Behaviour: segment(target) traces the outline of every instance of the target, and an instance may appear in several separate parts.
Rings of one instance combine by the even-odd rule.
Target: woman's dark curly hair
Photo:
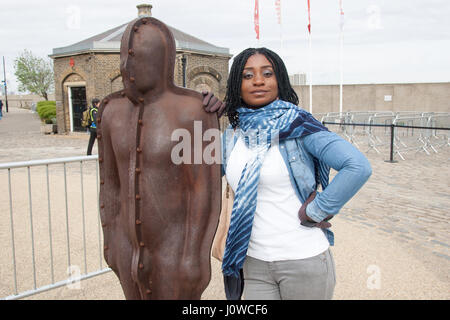
[[[249,57],[258,53],[264,55],[272,65],[275,73],[278,84],[279,99],[298,105],[299,101],[298,97],[294,90],[290,84],[288,73],[284,63],[280,57],[274,52],[264,47],[262,48],[249,48],[243,51],[235,57],[232,65],[228,79],[225,100],[226,105],[225,112],[233,128],[236,128],[239,124],[239,116],[236,110],[238,108],[247,106],[246,105],[241,98],[242,73]]]

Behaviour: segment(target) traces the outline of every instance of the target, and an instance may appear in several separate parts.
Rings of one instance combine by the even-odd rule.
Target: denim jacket
[[[356,147],[333,132],[327,131],[321,131],[301,138],[281,140],[279,144],[280,152],[287,167],[292,185],[300,201],[304,203],[311,193],[316,190],[315,169],[313,157],[321,160],[338,172],[323,192],[317,192],[315,199],[307,207],[306,212],[307,216],[318,223],[330,215],[336,215],[345,204],[350,200],[369,178],[372,172],[371,166],[368,160]],[[230,125],[225,131],[222,137],[222,176],[225,175],[227,162],[239,135],[239,130],[234,131]],[[334,245],[334,233],[328,229],[322,229],[331,245]]]

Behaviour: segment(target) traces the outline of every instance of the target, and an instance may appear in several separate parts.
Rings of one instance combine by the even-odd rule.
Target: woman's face
[[[272,65],[266,57],[262,54],[256,53],[248,58],[242,74],[241,97],[244,102],[251,108],[260,108],[272,102],[278,98],[278,85],[274,70]]]

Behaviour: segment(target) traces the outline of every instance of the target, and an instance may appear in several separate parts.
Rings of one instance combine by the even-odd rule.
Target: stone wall
[[[94,82],[92,77],[90,76],[93,70],[92,55],[85,54],[76,56],[59,58],[54,58],[54,64],[55,96],[57,117],[58,131],[60,133],[64,133],[70,130],[70,117],[68,97],[68,89],[69,85],[77,85],[86,87],[86,97],[88,102],[90,97],[94,95]],[[73,66],[69,65],[72,58],[73,60]]]
[[[450,112],[450,82],[443,83],[423,83],[397,84],[365,84],[343,85],[343,111],[412,111],[435,112]],[[339,112],[339,85],[313,85],[313,113]],[[300,104],[305,110],[309,111],[309,85],[293,86],[300,99]]]
[[[119,54],[95,54],[93,64],[94,62],[94,86],[93,90],[95,98],[101,99],[106,96],[113,92],[121,90],[123,88],[122,81],[120,74],[120,58]]]
[[[37,102],[46,100],[44,98],[38,95],[30,94],[8,94],[8,107],[11,108],[18,108],[31,109],[33,103],[37,104]],[[3,112],[6,112],[6,104],[5,102],[6,98],[4,95],[0,95],[0,100],[2,100],[3,104]],[[48,94],[48,100],[53,101],[55,100],[55,96],[52,92],[52,94]]]
[[[229,57],[217,56],[206,56],[193,53],[186,55],[187,60],[186,73],[186,79],[187,87],[200,92],[204,89],[212,92],[221,99],[224,99],[226,91],[226,84],[228,77],[228,65]],[[177,59],[181,62],[181,59]]]

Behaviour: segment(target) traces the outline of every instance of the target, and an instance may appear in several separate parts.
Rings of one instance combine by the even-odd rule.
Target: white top
[[[328,249],[329,243],[321,229],[301,226],[298,213],[302,204],[296,194],[291,182],[287,168],[280,152],[278,144],[274,144],[267,152],[261,169],[259,183],[257,189],[257,205],[247,255],[265,261],[274,261],[303,259],[315,256]],[[251,157],[251,151],[240,137],[229,157],[226,169],[226,178],[235,193],[240,177],[246,163]]]

